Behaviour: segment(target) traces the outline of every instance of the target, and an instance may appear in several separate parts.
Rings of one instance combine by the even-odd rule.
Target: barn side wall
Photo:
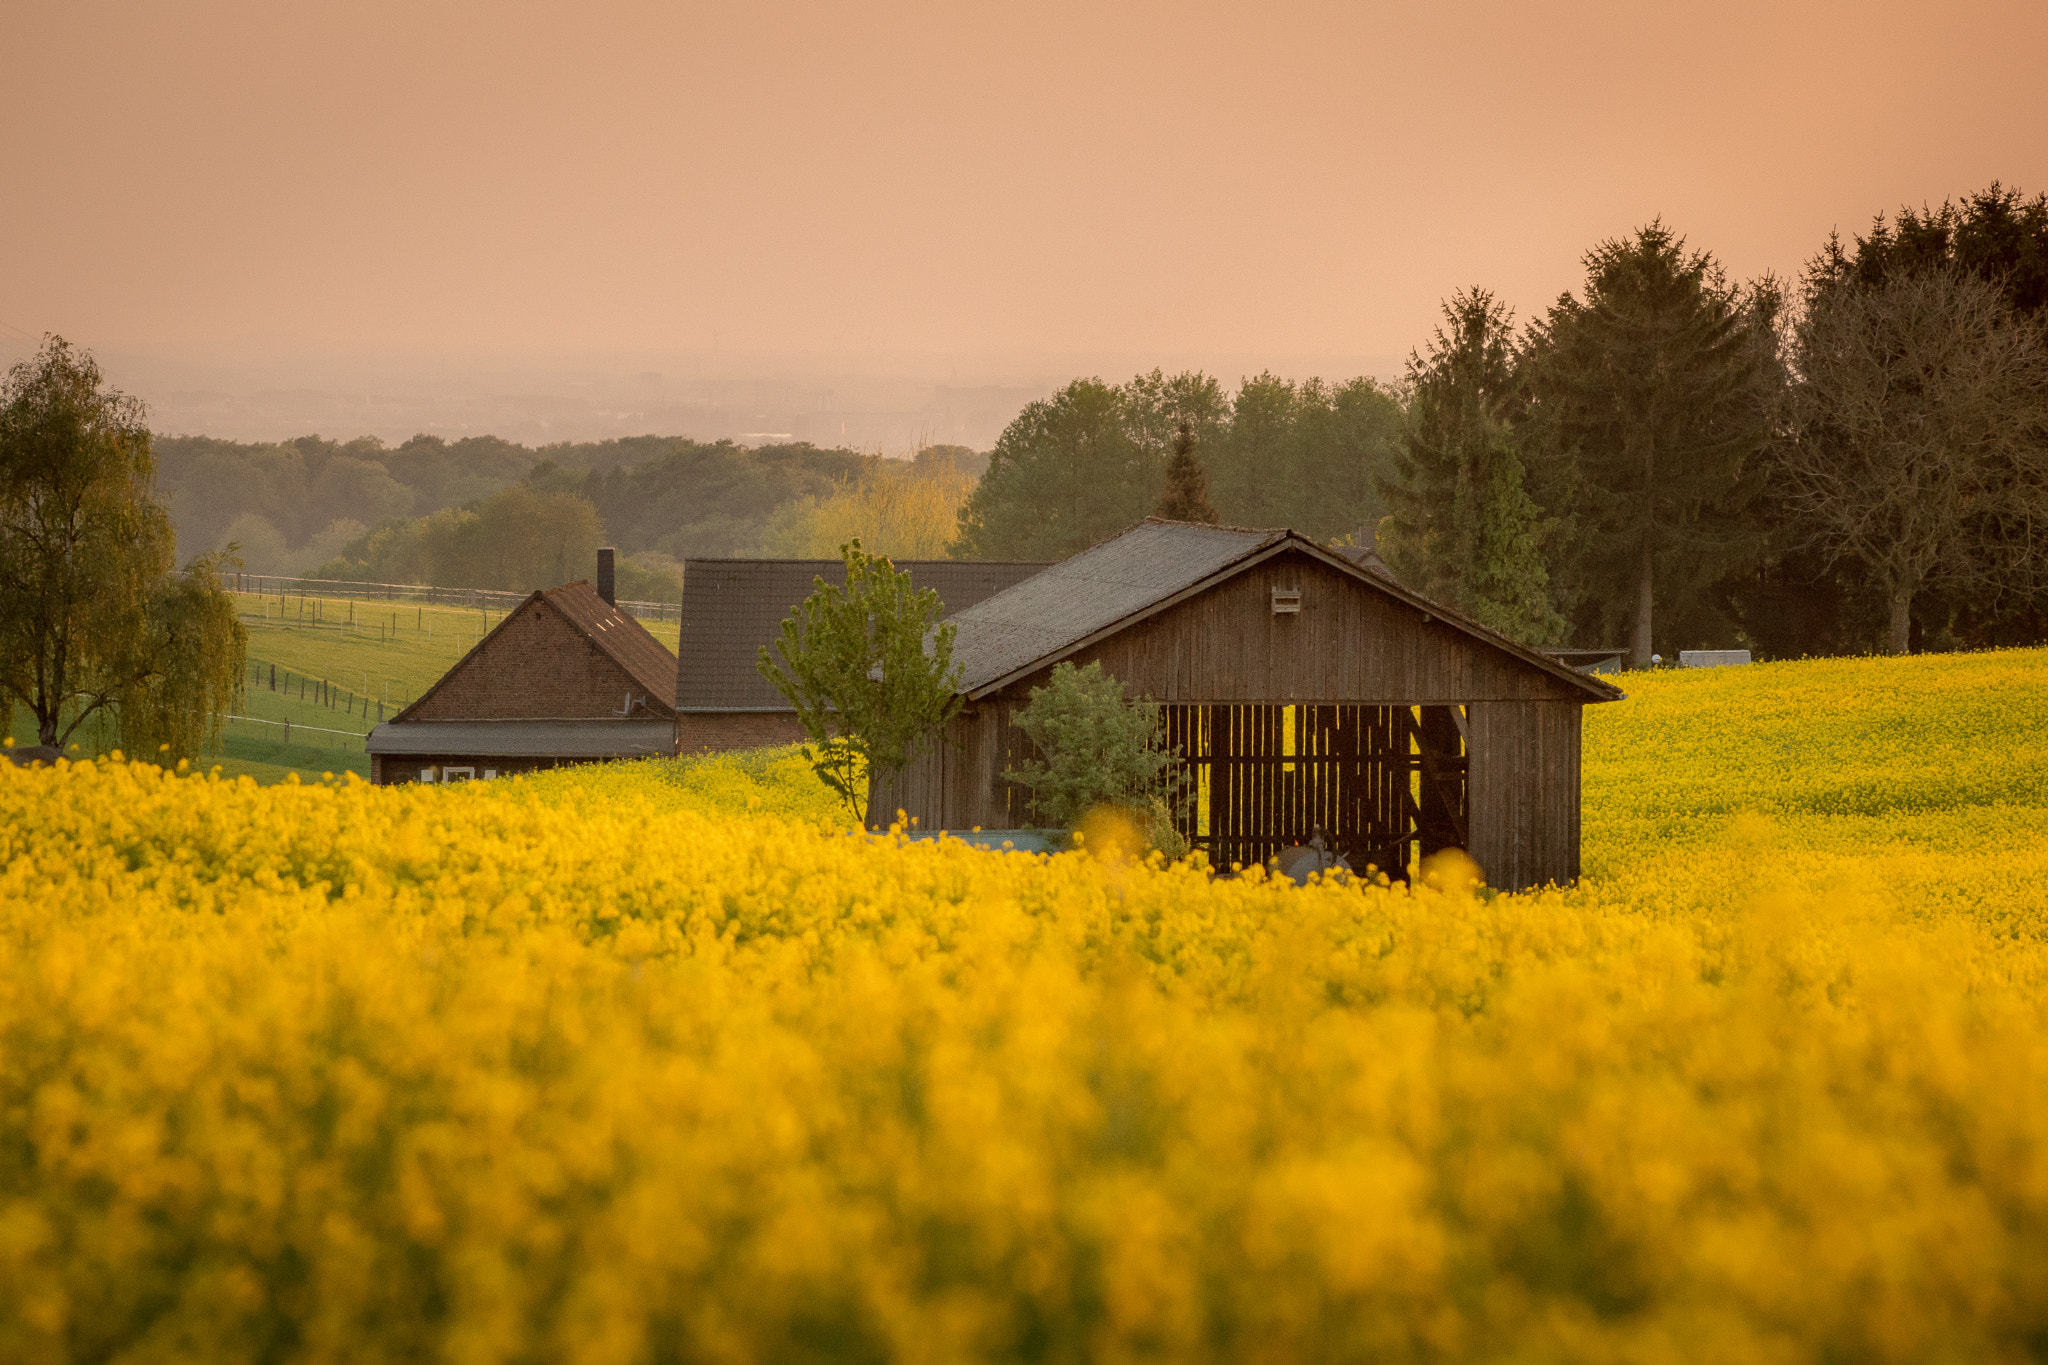
[[[900,810],[916,818],[919,829],[1006,829],[1031,827],[1035,822],[1028,811],[1028,793],[1001,780],[1000,773],[1026,758],[1031,746],[1021,731],[1009,724],[1009,716],[1029,698],[1006,695],[967,707],[945,727],[940,742],[927,749],[894,780],[871,783],[871,824],[887,826]]]
[[[672,714],[673,698],[652,694],[612,658],[587,639],[552,606],[532,601],[506,620],[480,647],[456,665],[407,719],[415,721],[489,719],[601,719],[618,717],[628,695],[646,700],[645,716]]]
[[[1474,702],[1468,712],[1470,852],[1483,871],[1487,885],[1513,892],[1552,883],[1568,886],[1580,873],[1581,728],[1583,705],[1574,701],[1501,702]]]

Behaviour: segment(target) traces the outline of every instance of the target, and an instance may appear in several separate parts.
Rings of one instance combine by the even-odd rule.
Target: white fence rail
[[[526,600],[530,593],[501,590],[327,580],[235,572],[228,576],[227,586],[236,593],[281,598],[297,597],[397,602],[506,612]],[[619,600],[616,605],[633,616],[661,621],[680,620],[679,604],[628,600]]]

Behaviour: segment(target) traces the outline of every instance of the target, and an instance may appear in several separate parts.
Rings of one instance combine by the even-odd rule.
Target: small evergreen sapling
[[[1179,422],[1165,487],[1154,514],[1168,520],[1215,524],[1220,520],[1210,498],[1207,474],[1194,452],[1195,440],[1191,423],[1184,418]]]
[[[1178,754],[1159,745],[1160,709],[1155,701],[1125,699],[1123,684],[1093,661],[1081,669],[1068,662],[1055,666],[1048,686],[1032,689],[1028,704],[1012,719],[1045,757],[1004,772],[1004,779],[1028,788],[1037,817],[1049,826],[1073,829],[1092,813],[1105,806],[1125,813],[1146,832],[1149,843],[1172,858],[1184,855],[1187,847],[1174,828],[1174,813],[1185,781]]]

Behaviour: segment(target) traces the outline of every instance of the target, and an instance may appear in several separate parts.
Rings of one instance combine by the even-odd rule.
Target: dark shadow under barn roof
[[[692,559],[686,561],[675,695],[677,708],[681,712],[790,711],[788,702],[757,670],[758,651],[778,638],[782,621],[810,594],[817,578],[843,585],[845,564],[839,560]],[[1048,567],[1040,563],[929,561],[900,561],[895,567],[909,572],[915,588],[935,590],[948,617],[1021,582]]]
[[[1547,673],[1568,681],[1596,701],[1619,698],[1618,689],[1499,635],[1411,591],[1357,559],[1284,529],[1252,529],[1166,521],[1154,518],[954,614],[954,658],[962,670],[961,692],[971,697],[984,695],[1275,553],[1292,547],[1345,570],[1361,581]]]

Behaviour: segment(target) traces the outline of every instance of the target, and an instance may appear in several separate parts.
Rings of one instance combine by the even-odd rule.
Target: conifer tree
[[[1776,343],[1777,285],[1768,278],[1746,288],[1731,282],[1709,253],[1694,250],[1659,221],[1626,239],[1607,241],[1588,254],[1584,298],[1565,294],[1530,331],[1521,359],[1532,408],[1522,447],[1544,507],[1568,520],[1570,556],[1558,565],[1590,610],[1581,619],[1591,629],[1628,631],[1631,667],[1651,666],[1656,613],[1693,601],[1754,552],[1760,535],[1749,512],[1758,492],[1780,366]]]
[[[1384,524],[1381,547],[1391,566],[1411,587],[1518,641],[1543,644],[1559,638],[1564,622],[1553,606],[1542,548],[1549,525],[1525,488],[1513,423],[1518,407],[1510,312],[1485,290],[1475,289],[1456,293],[1443,307],[1446,325],[1437,329],[1427,356],[1412,353],[1407,367],[1411,395],[1403,447],[1393,460],[1394,478],[1380,481],[1392,511]]]
[[[1170,520],[1214,524],[1220,519],[1210,499],[1207,473],[1195,455],[1195,439],[1191,423],[1184,418],[1179,423],[1164,490],[1154,514]]]

